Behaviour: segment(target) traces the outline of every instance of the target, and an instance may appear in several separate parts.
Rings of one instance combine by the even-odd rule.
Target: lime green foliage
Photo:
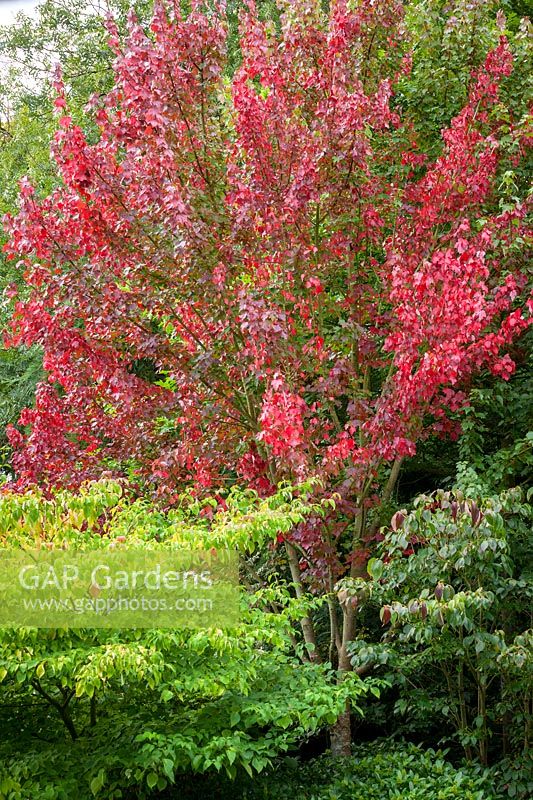
[[[65,542],[75,543],[77,548],[82,548],[85,544],[93,548],[109,546],[109,542],[96,535],[98,522],[104,524],[112,514],[118,515],[127,503],[121,484],[115,481],[103,481],[83,486],[76,495],[65,490],[49,495],[38,489],[22,494],[10,491],[8,483],[4,484],[3,490],[0,496],[0,542],[2,546],[12,548],[18,546],[30,548],[49,543],[60,546]]]
[[[233,777],[239,772],[258,773],[308,734],[335,721],[349,697],[353,703],[368,687],[355,675],[338,687],[328,666],[311,665],[297,636],[297,622],[309,609],[309,601],[294,600],[289,587],[278,582],[252,597],[243,592],[241,624],[231,629],[114,631],[101,630],[9,629],[0,630],[0,722],[3,734],[0,750],[0,796],[6,800],[29,798],[120,798],[131,787],[140,799],[173,783],[182,773],[202,773],[213,770]],[[63,491],[47,498],[37,491],[20,496],[6,492],[0,499],[1,539],[10,546],[27,546],[107,548],[118,541],[156,549],[178,544],[189,547],[235,546],[242,552],[273,539],[309,510],[304,498],[294,499],[288,487],[264,502],[251,492],[232,491],[227,498],[228,511],[217,511],[208,500],[200,505],[190,495],[182,497],[182,507],[167,513],[152,511],[145,501],[130,502],[120,483],[105,481],[84,487],[78,495]],[[212,510],[212,519],[199,511]]]
[[[173,782],[175,775],[216,770],[233,777],[239,769],[258,773],[307,733],[334,720],[342,708],[342,698],[332,692],[323,669],[313,667],[295,669],[294,660],[282,645],[283,633],[257,629],[252,617],[231,633],[217,631],[126,634],[110,637],[94,632],[37,634],[33,631],[1,636],[2,660],[8,672],[4,679],[3,703],[26,705],[26,713],[18,709],[14,725],[8,725],[9,710],[2,709],[4,735],[8,737],[1,747],[0,787],[8,778],[15,783],[6,800],[17,799],[16,784],[20,784],[22,797],[47,797],[43,788],[55,787],[49,797],[92,797],[116,798],[127,787],[135,787],[140,798],[156,785],[161,789]],[[69,733],[75,732],[75,741],[69,744],[46,709],[54,703]],[[61,794],[65,774],[68,778],[71,794]],[[34,733],[47,737],[48,745],[31,739]],[[39,696],[48,703],[38,707]],[[63,715],[69,714],[72,731]],[[91,726],[91,711],[97,719]]]
[[[379,558],[369,562],[374,600],[382,604],[381,619],[386,629],[381,644],[354,643],[352,663],[386,665],[388,679],[400,689],[401,695],[395,705],[395,714],[418,725],[424,719],[437,720],[442,729],[444,723],[462,745],[468,758],[476,757],[486,765],[491,751],[497,754],[502,744],[507,753],[527,751],[532,731],[531,689],[533,685],[533,632],[528,628],[533,594],[531,547],[532,509],[517,488],[496,496],[475,501],[458,490],[453,493],[440,492],[417,499],[414,511],[393,517],[393,529],[386,531]]]
[[[200,550],[215,547],[235,548],[244,554],[275,540],[278,534],[287,532],[310,513],[322,515],[333,504],[331,499],[315,505],[308,501],[307,494],[315,484],[314,480],[299,486],[297,496],[291,487],[281,485],[276,494],[264,499],[259,498],[256,492],[233,487],[225,494],[222,506],[221,497],[197,499],[192,490],[185,492],[171,509],[162,512],[147,496],[131,499],[127,485],[115,480],[103,480],[85,485],[76,493],[60,489],[50,494],[38,488],[24,494],[9,491],[9,484],[5,484],[0,499],[0,541],[12,547],[17,543],[29,547],[44,541],[60,546],[66,543],[79,549],[108,547],[110,542],[119,537],[126,537],[127,544],[132,547],[144,544],[153,547],[178,544]]]

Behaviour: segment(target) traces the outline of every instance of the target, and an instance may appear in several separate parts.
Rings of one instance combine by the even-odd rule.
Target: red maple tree
[[[149,32],[132,15],[125,44],[110,21],[110,42],[116,52],[114,89],[91,104],[98,140],[72,123],[61,77],[55,83],[60,125],[52,148],[63,185],[43,200],[23,181],[19,216],[8,219],[8,256],[18,259],[31,295],[16,304],[11,343],[43,346],[47,380],[38,386],[35,404],[9,432],[19,484],[39,482],[72,484],[98,475],[103,465],[133,463],[169,497],[190,480],[206,490],[236,480],[267,494],[280,479],[298,480],[319,473],[327,491],[340,494],[336,514],[300,527],[287,545],[293,580],[300,589],[309,580],[327,591],[345,574],[357,575],[375,526],[368,510],[391,495],[402,462],[428,434],[454,434],[466,379],[483,368],[507,378],[515,367],[505,347],[529,325],[519,242],[525,235],[525,203],[500,212],[494,202],[501,151],[498,135],[507,116],[499,103],[499,84],[512,70],[512,57],[504,37],[473,77],[468,102],[443,133],[441,155],[432,161],[419,149],[415,132],[394,101],[395,82],[410,69],[402,42],[402,3],[387,0],[335,1],[327,18],[315,0],[284,1],[281,29],[259,19],[253,2],[241,20],[242,61],[232,78],[227,77],[224,13],[204,12],[198,1],[185,18],[175,5],[157,4]],[[332,619],[339,668],[350,669],[346,646],[354,634],[355,610],[345,602],[340,626]],[[307,643],[315,642],[310,618],[302,622]]]

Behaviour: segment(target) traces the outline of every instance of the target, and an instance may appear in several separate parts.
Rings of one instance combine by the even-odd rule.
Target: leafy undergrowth
[[[334,759],[327,754],[309,762],[290,757],[280,759],[277,767],[252,778],[241,772],[234,781],[218,773],[176,775],[173,786],[162,792],[147,790],[146,786],[137,788],[125,781],[122,791],[112,795],[127,800],[201,800],[313,800],[501,800],[527,797],[520,790],[499,792],[494,788],[503,776],[496,770],[483,770],[474,766],[457,768],[447,760],[442,752],[420,748],[412,744],[382,739],[355,747],[352,758],[344,760]],[[17,789],[8,787],[8,781],[0,782],[0,800],[90,800],[110,797],[94,786],[92,792],[84,788],[84,781],[79,779],[85,764],[65,756],[55,759],[47,751],[26,760],[25,766],[10,764],[15,769]],[[113,745],[110,741],[109,758],[113,762]]]
[[[355,747],[352,759],[340,760],[326,755],[304,764],[294,758],[284,758],[277,770],[251,780],[247,778],[239,783],[200,781],[180,788],[178,793],[168,794],[169,800],[195,800],[200,797],[204,800],[291,800],[500,800],[510,795],[498,793],[495,787],[495,776],[493,772],[465,766],[458,769],[446,760],[442,752],[417,747],[411,744],[383,740]]]

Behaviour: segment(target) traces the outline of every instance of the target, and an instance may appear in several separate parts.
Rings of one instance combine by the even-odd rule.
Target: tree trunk
[[[488,735],[487,724],[486,701],[486,696],[487,688],[484,676],[481,676],[478,685],[478,715],[482,720],[482,724],[481,728],[478,748],[479,758],[482,765],[487,766],[488,762]]]
[[[78,735],[68,708],[68,706],[63,706],[58,709],[62,720],[65,726],[71,737],[72,741],[75,741],[78,737]]]
[[[69,710],[69,704],[74,694],[74,690],[68,690],[61,688],[60,689],[65,701],[61,703],[45,691],[38,680],[34,679],[31,684],[37,692],[50,703],[51,706],[56,709],[72,740],[75,741],[78,737],[76,729]]]
[[[90,699],[90,726],[95,727],[97,723],[97,709],[96,694],[93,694]]]
[[[299,563],[299,558],[296,549],[291,543],[286,541],[285,546],[288,558],[289,566],[297,598],[304,597],[304,590],[302,586],[301,573]],[[312,662],[321,663],[320,653],[318,652],[317,645],[313,623],[309,616],[305,615],[300,622],[305,643],[308,647],[309,657]]]
[[[342,682],[348,673],[353,670],[348,651],[348,645],[353,640],[355,633],[355,610],[348,599],[347,603],[342,604],[343,620],[342,638],[338,652],[338,683]],[[336,757],[349,757],[351,753],[351,705],[348,700],[344,711],[330,729],[331,754]]]
[[[338,682],[341,683],[349,672],[354,671],[348,652],[349,643],[355,639],[356,619],[356,611],[349,598],[346,603],[341,603],[343,614],[342,641],[337,645],[338,655]],[[351,704],[347,702],[345,710],[330,729],[331,752],[334,757],[349,757],[351,753]],[[398,457],[393,464],[387,483],[383,491],[381,499],[383,504],[390,500],[398,479],[403,459]],[[363,497],[361,497],[359,521],[354,542],[354,551],[357,545],[357,539],[361,536],[365,522],[364,515]],[[354,559],[350,572],[351,577],[366,577],[366,566],[357,565]],[[369,535],[375,533],[379,526],[379,520],[376,520],[369,530]],[[357,672],[362,676],[371,670],[364,668]]]
[[[331,754],[335,757],[349,757],[351,754],[351,718],[350,705],[348,702],[345,710],[340,716],[335,724],[330,727],[330,736]]]

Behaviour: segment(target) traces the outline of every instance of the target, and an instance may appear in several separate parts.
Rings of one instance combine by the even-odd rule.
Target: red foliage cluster
[[[35,481],[73,483],[98,474],[102,464],[132,459],[166,491],[190,479],[207,488],[235,475],[265,493],[276,479],[320,473],[349,500],[372,502],[372,481],[381,465],[415,453],[416,443],[431,432],[453,433],[451,415],[466,402],[461,388],[472,373],[485,367],[507,378],[514,367],[504,348],[528,325],[520,258],[512,244],[524,233],[524,205],[499,213],[493,203],[499,159],[498,86],[513,64],[505,38],[473,77],[468,103],[443,134],[442,155],[429,162],[392,102],[397,77],[410,68],[401,50],[401,3],[364,0],[352,11],[345,0],[334,1],[327,20],[314,0],[285,1],[281,34],[259,19],[252,2],[242,21],[242,64],[228,82],[223,15],[203,13],[198,2],[186,18],[158,3],[149,33],[131,16],[124,49],[112,21],[109,25],[111,45],[116,50],[114,90],[91,105],[100,136],[93,144],[68,115],[65,91],[59,75],[56,82],[59,127],[52,150],[64,184],[43,200],[23,181],[19,216],[8,219],[8,255],[17,261],[32,294],[16,304],[11,342],[43,346],[48,380],[38,388],[35,406],[10,433],[20,486]],[[368,74],[367,61],[375,37],[387,43],[380,76]],[[138,367],[150,364],[151,378]]]

